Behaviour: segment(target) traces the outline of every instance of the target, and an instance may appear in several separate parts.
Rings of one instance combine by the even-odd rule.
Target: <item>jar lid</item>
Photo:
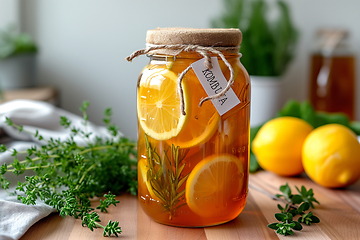
[[[205,29],[187,28],[158,28],[147,31],[146,41],[148,44],[163,45],[187,44],[204,46],[207,47],[237,47],[240,45],[242,38],[242,32],[238,29],[230,28],[226,29],[214,28]]]

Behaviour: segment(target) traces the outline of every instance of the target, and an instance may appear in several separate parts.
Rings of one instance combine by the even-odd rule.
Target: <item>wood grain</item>
[[[325,239],[350,239],[360,239],[360,181],[345,189],[327,189],[316,184],[305,176],[293,178],[283,178],[268,172],[263,171],[251,175],[250,184],[272,194],[276,194],[280,185],[287,183],[291,186],[299,186],[303,185],[307,188],[313,188],[316,197],[321,204],[315,205],[314,214],[320,218],[321,222],[310,226],[304,226],[303,230],[290,237],[285,237],[278,235],[272,230],[267,228],[267,224],[275,222],[274,213],[278,212],[277,206],[278,202],[255,190],[250,187],[247,204],[243,212],[235,219],[228,223],[217,226],[204,228],[181,228],[162,225],[151,220],[144,212],[139,205],[136,197],[128,195],[117,196],[117,199],[121,201],[117,207],[112,207],[107,214],[100,213],[104,225],[111,219],[119,221],[123,232],[120,239],[159,240],[221,240],[244,239],[283,239],[287,240],[300,239],[318,240]],[[102,229],[97,229],[92,232],[88,229],[81,226],[81,220],[76,220],[70,217],[62,218],[55,213],[33,225],[21,239],[26,240],[35,239],[70,240],[87,239],[85,240],[102,239]],[[292,187],[293,192],[297,191]]]

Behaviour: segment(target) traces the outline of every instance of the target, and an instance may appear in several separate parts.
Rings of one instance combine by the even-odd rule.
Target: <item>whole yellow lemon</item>
[[[313,129],[313,127],[305,121],[301,119],[293,117],[279,117],[269,121],[263,125],[252,142],[252,150],[256,157],[260,166],[264,169],[275,173],[281,176],[292,176],[300,174],[304,171],[301,158],[302,152],[302,148],[304,141],[307,136]]]
[[[314,130],[305,140],[302,153],[304,169],[308,176],[315,182],[325,187],[333,188],[344,187],[356,182],[360,177],[360,145],[354,133],[346,127],[338,124],[328,124]]]

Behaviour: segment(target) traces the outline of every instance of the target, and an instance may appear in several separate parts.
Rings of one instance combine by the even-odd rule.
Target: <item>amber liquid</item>
[[[217,225],[231,220],[237,217],[241,212],[245,206],[247,196],[248,188],[249,137],[250,99],[250,93],[249,78],[245,70],[238,60],[237,56],[229,59],[235,71],[236,80],[232,88],[242,102],[221,117],[219,115],[214,129],[208,130],[208,137],[198,144],[186,148],[187,153],[182,163],[185,163],[185,167],[181,175],[182,177],[192,172],[195,166],[208,157],[221,156],[228,154],[235,156],[243,167],[243,173],[229,177],[236,185],[240,185],[238,192],[230,186],[226,186],[213,197],[206,199],[208,209],[204,209],[204,213],[199,214],[191,210],[186,201],[186,196],[181,197],[176,209],[172,214],[164,208],[164,203],[152,193],[152,195],[149,190],[149,184],[146,184],[146,175],[138,170],[138,197],[141,205],[145,212],[157,222],[169,225],[193,227]],[[184,80],[188,84],[191,98],[192,110],[188,113],[190,118],[188,127],[177,136],[165,141],[159,141],[148,136],[148,140],[153,148],[158,149],[160,157],[164,157],[164,150],[169,149],[173,143],[176,147],[180,142],[183,146],[186,139],[192,141],[190,134],[192,128],[196,128],[196,121],[208,121],[214,118],[209,116],[209,112],[204,113],[202,109],[218,114],[210,101],[204,103],[202,107],[198,106],[200,99],[207,96],[194,72],[191,69],[187,74]],[[138,159],[139,165],[148,165],[148,154],[144,132],[139,123],[138,134]],[[175,62],[171,63],[171,71],[178,75],[188,66],[199,58],[185,58],[177,57]],[[151,61],[144,71],[154,65],[166,65],[165,59],[162,61]],[[219,61],[223,73],[228,80],[229,72],[223,62]],[[170,169],[169,164],[165,164],[164,175]],[[179,192],[185,190],[186,181],[178,191]],[[206,120],[202,115],[206,116]]]
[[[326,88],[326,93],[323,97],[319,92],[319,88],[317,80],[320,70],[324,63],[324,58],[320,55],[313,55],[311,61],[310,100],[316,110],[330,112],[341,112],[346,114],[350,119],[354,120],[355,115],[354,111],[355,75],[355,60],[353,56],[333,56],[331,59],[330,71],[328,81]]]

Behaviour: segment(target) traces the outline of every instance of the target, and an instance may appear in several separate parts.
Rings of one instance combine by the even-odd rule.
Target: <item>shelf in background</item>
[[[18,89],[4,90],[1,94],[0,103],[2,103],[14,100],[21,99],[35,100],[40,101],[44,101],[52,104],[56,106],[60,105],[59,104],[59,102],[58,91],[53,87],[37,87],[35,88],[28,88]]]

